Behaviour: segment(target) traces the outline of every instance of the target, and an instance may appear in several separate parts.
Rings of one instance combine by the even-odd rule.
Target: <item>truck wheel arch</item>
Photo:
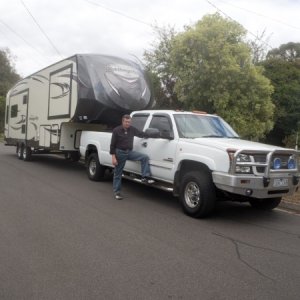
[[[203,163],[195,161],[189,160],[185,160],[181,162],[175,174],[174,183],[174,192],[173,190],[174,195],[178,196],[180,192],[180,183],[181,183],[184,176],[186,174],[191,171],[202,171],[211,173],[211,171],[207,165]]]
[[[87,163],[89,156],[93,153],[97,153],[98,156],[98,150],[96,146],[94,145],[89,145],[86,147],[85,156],[85,162]]]

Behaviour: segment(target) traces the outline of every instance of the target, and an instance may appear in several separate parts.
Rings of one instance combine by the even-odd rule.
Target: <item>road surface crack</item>
[[[296,254],[292,254],[272,249],[264,247],[257,246],[238,240],[232,238],[228,236],[226,236],[222,234],[213,232],[212,234],[223,238],[232,242],[235,248],[236,253],[239,260],[240,261],[248,267],[254,271],[261,276],[270,280],[275,283],[275,279],[268,276],[250,264],[242,257],[239,245],[245,245],[249,247],[260,249],[267,251],[273,252],[285,255],[292,257],[295,257],[300,258],[300,256]]]

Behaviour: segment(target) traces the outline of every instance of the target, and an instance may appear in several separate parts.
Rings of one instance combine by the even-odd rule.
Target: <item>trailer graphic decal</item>
[[[64,97],[69,94],[70,90],[70,85],[67,83],[51,83],[51,85],[55,85],[59,87],[61,90],[60,89],[61,94],[56,96],[51,96],[51,99],[58,99]]]

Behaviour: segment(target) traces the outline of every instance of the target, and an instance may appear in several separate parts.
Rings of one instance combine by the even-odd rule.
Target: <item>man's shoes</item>
[[[115,199],[118,200],[122,200],[123,198],[120,193],[116,193],[115,195]]]
[[[154,180],[143,177],[142,179],[141,177],[141,182],[145,184],[153,184],[155,181]]]

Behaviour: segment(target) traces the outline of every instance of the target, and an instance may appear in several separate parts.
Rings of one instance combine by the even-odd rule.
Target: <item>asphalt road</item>
[[[300,216],[280,210],[269,212],[259,212],[244,204],[221,203],[213,217],[202,220],[190,218],[183,214],[177,200],[167,193],[127,181],[122,184],[126,199],[119,201],[113,199],[111,182],[96,183],[88,181],[83,164],[69,162],[55,156],[36,156],[30,163],[17,160],[14,147],[6,147],[0,142],[0,299],[192,299],[300,299]]]

